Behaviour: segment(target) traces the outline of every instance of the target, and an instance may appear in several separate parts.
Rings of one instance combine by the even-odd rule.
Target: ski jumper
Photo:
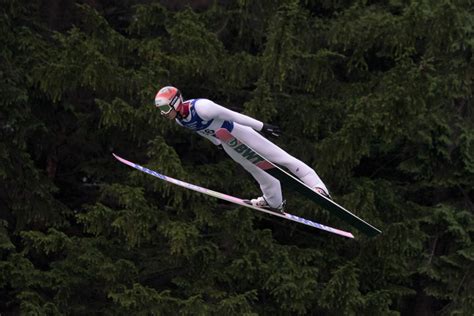
[[[262,122],[245,115],[230,110],[217,104],[210,100],[206,99],[193,99],[184,101],[183,106],[187,109],[187,113],[186,117],[176,118],[177,123],[196,132],[200,135],[208,139],[216,145],[222,145],[226,153],[234,160],[244,167],[254,178],[259,184],[265,199],[270,206],[275,208],[281,205],[283,200],[280,182],[275,178],[253,164],[238,154],[226,144],[221,143],[215,136],[215,131],[221,128],[227,129],[232,135],[241,140],[264,157],[270,161],[285,167],[310,187],[319,187],[328,192],[327,188],[320,178],[313,169],[301,161],[295,158],[276,145],[271,142],[255,130],[261,130],[263,126]]]

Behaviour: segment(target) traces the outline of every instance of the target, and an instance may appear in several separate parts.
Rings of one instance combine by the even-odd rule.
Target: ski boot
[[[255,199],[248,200],[244,200],[244,202],[250,205],[261,208],[269,210],[283,215],[285,214],[284,209],[285,211],[286,200],[283,200],[282,204],[276,208],[270,207],[269,205],[263,196]]]
[[[319,187],[315,187],[314,190],[315,191],[319,194],[331,200],[332,200],[332,197],[323,189]]]

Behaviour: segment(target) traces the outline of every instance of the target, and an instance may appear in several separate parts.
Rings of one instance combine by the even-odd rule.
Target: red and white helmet
[[[172,86],[165,86],[159,90],[155,97],[155,106],[160,109],[162,115],[165,115],[171,112],[172,108],[179,112],[180,109],[183,102],[183,100],[180,90]]]

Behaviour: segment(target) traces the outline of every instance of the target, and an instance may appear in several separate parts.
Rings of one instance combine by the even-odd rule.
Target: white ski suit
[[[261,130],[263,126],[262,122],[245,115],[230,110],[217,104],[210,100],[206,99],[193,99],[184,101],[183,106],[189,107],[189,112],[187,116],[183,118],[176,118],[177,123],[196,132],[200,135],[207,138],[216,145],[222,145],[226,153],[234,160],[244,167],[255,179],[259,184],[265,199],[270,207],[276,208],[280,206],[283,200],[280,182],[275,178],[253,164],[215,137],[215,131],[221,128],[225,128],[234,136],[239,139],[264,157],[272,162],[285,167],[307,185],[313,188],[318,186],[328,192],[327,188],[320,178],[313,169],[301,161],[293,157],[257,132]]]

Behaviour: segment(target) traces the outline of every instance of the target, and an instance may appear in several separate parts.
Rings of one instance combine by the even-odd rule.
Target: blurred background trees
[[[0,70],[0,311],[4,314],[106,314],[110,315],[191,314],[422,315],[470,314],[474,308],[474,116],[472,103],[474,13],[470,1],[301,1],[291,0],[267,1],[20,1],[8,0],[1,3]],[[354,242],[228,205],[214,199],[178,188],[127,168],[113,159],[112,152],[165,174],[215,190],[247,198],[260,193],[250,176],[209,142],[160,117],[152,102],[158,88],[170,84],[179,87],[186,98],[208,98],[229,108],[281,126],[285,133],[274,142],[316,169],[331,190],[335,200],[384,231],[383,235],[370,240],[359,234]],[[349,226],[289,190],[285,191],[290,212],[350,230]]]

